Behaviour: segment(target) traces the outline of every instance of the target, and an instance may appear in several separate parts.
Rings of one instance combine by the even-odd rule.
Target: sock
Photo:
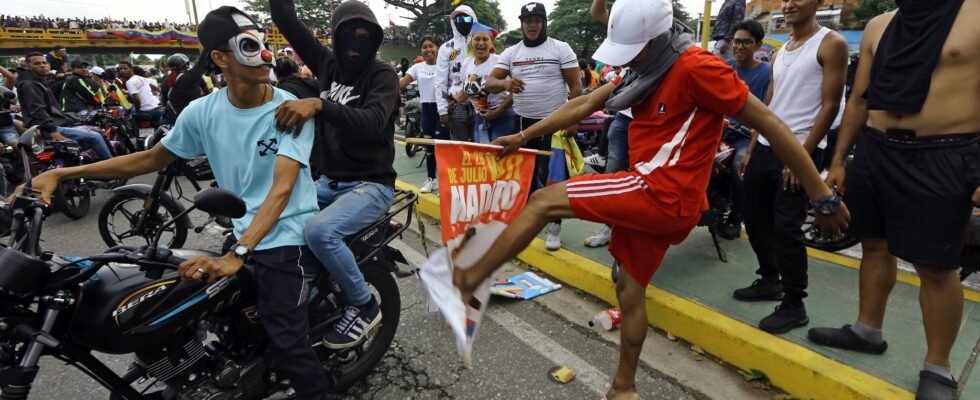
[[[949,368],[945,368],[937,365],[926,362],[923,366],[923,370],[935,373],[947,378],[951,380],[955,380],[951,373]]]
[[[881,329],[877,329],[864,324],[858,320],[850,329],[858,336],[864,340],[875,344],[879,344],[883,342],[882,331]]]
[[[374,307],[376,303],[376,301],[375,296],[371,295],[368,301],[362,304],[356,306],[362,310],[366,310]]]

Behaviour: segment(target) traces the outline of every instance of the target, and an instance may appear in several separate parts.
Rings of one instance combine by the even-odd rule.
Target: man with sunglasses
[[[802,227],[807,217],[807,195],[803,192],[799,179],[778,156],[766,138],[755,133],[744,160],[744,211],[747,235],[758,260],[760,276],[750,286],[734,291],[734,297],[741,301],[782,300],[773,312],[760,321],[759,328],[770,333],[785,333],[809,323],[803,300],[806,296],[808,260]],[[841,112],[848,53],[847,42],[842,36],[818,24],[815,13],[823,0],[785,0],[782,6],[786,21],[793,29],[792,39],[785,44],[773,58],[767,101],[770,110],[787,124],[819,170],[824,164],[823,154],[827,144],[826,136]]]
[[[478,23],[475,13],[469,6],[461,5],[454,10],[449,16],[453,37],[440,46],[437,57],[437,70],[434,78],[437,109],[442,125],[448,127],[453,140],[467,141],[471,140],[473,121],[473,109],[468,101],[458,105],[454,100],[456,96],[462,89],[465,82],[465,78],[462,73],[462,64],[469,57],[466,45],[467,39],[474,25]]]
[[[361,1],[349,0],[340,4],[332,14],[333,49],[323,46],[298,18],[293,0],[270,0],[270,8],[273,21],[296,52],[316,74],[320,97],[290,101],[280,106],[275,117],[281,129],[295,129],[311,118],[317,118],[315,142],[311,160],[317,180],[317,195],[321,212],[306,225],[305,236],[311,249],[343,291],[347,307],[343,317],[338,319],[323,341],[323,345],[334,350],[359,346],[382,320],[379,304],[366,282],[351,251],[344,242],[344,238],[368,226],[387,212],[394,199],[394,123],[400,101],[397,76],[388,64],[374,58],[383,38],[383,31],[370,8]]]
[[[234,220],[234,233],[224,245],[224,255],[217,257],[196,257],[180,264],[180,273],[183,279],[205,280],[212,284],[219,278],[236,274],[246,263],[254,277],[259,312],[270,343],[268,351],[277,371],[288,378],[299,399],[320,400],[326,396],[329,383],[321,363],[308,340],[308,304],[312,282],[321,267],[305,244],[303,229],[317,211],[315,192],[308,162],[313,143],[313,123],[308,123],[288,131],[276,130],[275,115],[277,106],[296,97],[268,85],[267,76],[274,55],[263,44],[265,34],[249,16],[232,7],[223,6],[207,14],[198,31],[203,50],[194,68],[186,73],[194,84],[206,72],[222,71],[228,83],[227,87],[191,103],[180,115],[172,131],[156,146],[146,151],[79,167],[57,169],[44,173],[33,180],[33,188],[49,197],[60,180],[86,177],[127,178],[159,170],[177,159],[207,154],[219,187],[237,193],[245,203],[247,212],[243,218]]]

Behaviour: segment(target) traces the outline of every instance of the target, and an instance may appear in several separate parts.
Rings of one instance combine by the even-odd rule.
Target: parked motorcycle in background
[[[407,86],[403,92],[403,116],[404,136],[406,139],[411,138],[422,138],[421,123],[421,102],[416,82],[412,82]],[[423,149],[422,145],[410,143],[405,143],[405,150],[407,157],[413,157],[419,151]]]

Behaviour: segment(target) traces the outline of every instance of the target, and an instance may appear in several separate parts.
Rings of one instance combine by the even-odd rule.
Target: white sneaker
[[[561,248],[561,241],[560,237],[561,225],[555,222],[553,222],[548,224],[545,228],[546,238],[546,249],[550,251],[555,251]]]
[[[611,231],[611,227],[608,225],[602,225],[594,234],[586,238],[584,244],[588,247],[593,248],[602,247],[608,245],[610,239]]]
[[[426,182],[423,185],[420,190],[421,193],[431,193],[434,189],[435,185],[435,180],[432,178],[427,178]]]
[[[585,164],[598,166],[602,167],[606,167],[606,158],[598,153],[593,154],[588,156],[583,159]]]

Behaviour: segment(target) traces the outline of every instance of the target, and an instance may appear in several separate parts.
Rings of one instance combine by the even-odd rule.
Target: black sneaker
[[[361,306],[346,306],[344,313],[336,322],[334,326],[321,341],[325,347],[331,349],[343,349],[357,346],[361,344],[370,332],[374,330],[380,322],[382,317],[379,305],[372,294],[371,300],[366,304]]]
[[[920,378],[916,393],[916,400],[954,400],[958,399],[958,386],[955,381],[946,377],[930,371],[920,371]]]
[[[814,328],[809,330],[808,337],[812,342],[826,346],[872,354],[883,354],[888,348],[887,342],[874,343],[866,340],[857,335],[849,324],[847,324],[840,328]]]
[[[736,290],[733,295],[736,300],[744,301],[782,300],[784,294],[782,285],[779,283],[770,283],[763,279],[757,279],[748,287]]]
[[[739,238],[742,230],[742,225],[741,221],[734,220],[730,219],[726,219],[724,223],[720,227],[718,232],[719,236],[725,239],[729,240],[733,240]]]
[[[774,312],[760,321],[759,328],[769,333],[776,334],[780,334],[788,332],[794,328],[804,326],[808,324],[809,320],[804,307],[796,307],[788,305],[784,303],[777,306]]]

